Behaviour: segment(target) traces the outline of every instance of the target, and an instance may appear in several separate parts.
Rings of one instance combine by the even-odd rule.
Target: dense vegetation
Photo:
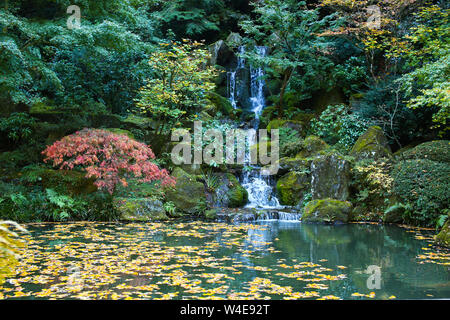
[[[126,199],[150,199],[161,202],[165,215],[177,216],[184,212],[208,215],[209,209],[204,193],[213,193],[221,187],[215,174],[228,170],[211,162],[214,172],[206,164],[202,173],[175,173],[180,189],[185,178],[189,195],[203,194],[193,209],[187,210],[177,202],[189,203],[157,188],[158,181],[168,177],[166,171],[158,168],[175,169],[170,160],[168,137],[173,128],[191,128],[193,120],[203,120],[205,129],[218,126],[222,129],[253,120],[254,115],[243,106],[233,109],[227,99],[226,72],[231,65],[229,56],[239,57],[237,46],[265,46],[270,49],[265,57],[250,49],[240,57],[264,69],[268,105],[261,117],[261,126],[280,130],[280,155],[292,163],[301,158],[309,164],[318,144],[322,153],[338,151],[352,164],[351,200],[360,211],[356,212],[357,219],[379,220],[401,206],[402,217],[398,222],[431,226],[442,226],[448,207],[448,159],[430,159],[431,155],[448,152],[450,101],[450,29],[448,4],[444,1],[355,1],[333,0],[310,1],[282,0],[251,1],[211,0],[123,0],[73,1],[65,0],[13,1],[3,0],[0,6],[0,217],[20,221],[114,220],[119,218],[117,196],[122,197],[119,207],[131,208]],[[80,157],[66,162],[67,173],[56,170],[44,162],[43,150],[58,165],[62,161],[57,153],[50,152],[52,143],[63,147],[63,138],[84,128],[103,133],[104,137],[118,135],[119,155],[108,154],[109,164],[82,154],[91,150],[88,145],[71,153]],[[360,158],[355,143],[369,128],[380,127],[387,141],[381,153],[387,162],[371,162]],[[67,7],[75,4],[82,8],[81,28],[67,28]],[[245,192],[230,182],[230,203],[238,207],[247,200]],[[104,176],[110,170],[123,170],[148,177],[140,181],[136,177]],[[439,139],[443,141],[431,145],[423,155],[410,149],[416,145]],[[116,160],[131,152],[138,162],[119,165]],[[383,14],[370,20],[366,8],[376,4]],[[309,191],[300,197],[304,206],[312,196]],[[87,164],[89,175],[73,169]],[[308,169],[298,169],[295,178],[309,174]],[[220,46],[220,41],[227,41],[227,49]],[[97,141],[91,141],[94,149],[98,147]]]

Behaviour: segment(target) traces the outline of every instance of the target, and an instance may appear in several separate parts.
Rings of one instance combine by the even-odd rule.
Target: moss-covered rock
[[[289,157],[286,157],[279,159],[277,163],[278,163],[279,171],[282,174],[291,171],[295,171],[304,172],[309,171],[312,160],[310,159],[299,157],[295,157],[291,158]]]
[[[160,221],[167,220],[168,218],[163,207],[163,203],[159,200],[155,200],[148,198],[114,198],[113,203],[115,208],[120,214],[120,220],[125,221]]]
[[[388,144],[387,138],[385,136],[382,129],[377,126],[372,126],[362,135],[358,139],[349,154],[354,157],[358,160],[367,159],[392,158],[392,153]]]
[[[324,142],[323,140],[316,136],[308,136],[303,140],[302,145],[302,149],[296,156],[296,157],[305,158],[314,156],[325,150],[329,148],[329,145]]]
[[[176,186],[166,192],[166,199],[174,203],[176,208],[182,212],[188,214],[193,214],[201,212],[201,208],[205,205],[206,201],[206,197],[205,190],[203,183],[197,182],[195,178],[187,173],[183,170],[178,167],[173,171],[172,176],[176,178]]]
[[[209,108],[207,111],[212,117],[216,116],[218,112],[222,113],[223,115],[228,116],[233,115],[233,107],[228,99],[218,94],[213,92],[209,92],[207,96],[208,100],[210,100],[213,105],[213,108]]]
[[[352,207],[351,203],[347,201],[342,201],[328,198],[326,199],[314,200],[309,202],[304,209],[304,212],[301,218],[301,221],[306,222],[323,222],[327,223],[340,222],[346,223],[349,219],[349,215],[351,211]]]
[[[95,178],[86,178],[86,174],[87,173],[73,170],[70,171],[66,170],[56,170],[43,167],[32,167],[21,172],[21,176],[26,176],[28,180],[34,180],[37,184],[41,184],[45,188],[55,189],[56,191],[72,195],[89,194],[97,191],[97,187],[94,184]]]
[[[270,121],[268,125],[267,126],[267,130],[269,131],[273,129],[288,128],[289,128],[298,132],[300,136],[304,137],[306,132],[306,125],[304,122],[295,120],[275,119],[271,121]]]
[[[341,200],[347,200],[349,195],[350,171],[350,163],[342,156],[336,153],[330,153],[317,156],[311,163],[311,191],[313,199],[320,199],[329,198]]]
[[[305,193],[309,192],[310,188],[310,179],[309,175],[305,172],[301,172],[291,171],[285,175],[280,178],[277,182],[276,188],[280,204],[293,206],[298,204],[301,200]]]
[[[438,244],[443,246],[450,247],[450,220],[447,220],[447,221],[442,228],[438,234],[436,235],[435,240]]]
[[[243,207],[248,201],[248,193],[246,189],[240,184],[238,180],[233,174],[229,173],[221,173],[215,175],[218,175],[221,182],[219,186],[215,190],[217,202],[217,206],[234,208]]]
[[[402,153],[399,156],[400,159],[425,159],[434,161],[450,163],[450,140],[434,140],[436,141],[431,141],[420,144],[413,148],[407,150]]]
[[[116,128],[107,128],[103,130],[105,130],[115,134],[121,135],[125,135],[130,138],[133,139],[135,139],[135,136],[129,131],[124,129]]]

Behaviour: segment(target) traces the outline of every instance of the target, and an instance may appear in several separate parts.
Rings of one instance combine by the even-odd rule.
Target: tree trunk
[[[288,68],[285,72],[283,82],[280,93],[280,97],[278,103],[278,118],[282,118],[284,113],[283,112],[283,104],[284,96],[286,89],[291,77],[293,71],[292,68]]]

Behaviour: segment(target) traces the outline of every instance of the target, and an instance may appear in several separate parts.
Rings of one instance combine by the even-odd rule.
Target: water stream
[[[242,186],[248,191],[248,203],[246,207],[251,208],[264,208],[269,209],[282,208],[276,196],[273,186],[274,180],[269,176],[261,175],[260,167],[256,166],[250,164],[250,157],[249,152],[251,146],[257,142],[256,132],[258,132],[260,115],[266,106],[264,91],[265,86],[264,71],[263,67],[256,67],[249,65],[250,73],[250,95],[249,99],[251,110],[255,115],[255,120],[250,123],[249,129],[254,129],[254,131],[250,131],[253,135],[248,138],[249,149],[245,157],[245,168],[248,170],[244,170],[241,179]],[[246,61],[240,56],[238,56],[237,68],[228,72],[228,78],[229,98],[234,108],[236,108],[239,96],[242,92],[237,85],[238,80],[236,76],[240,69],[246,68]],[[267,53],[267,47],[258,46],[254,48],[258,54],[263,58]],[[245,47],[241,46],[238,51],[241,55],[245,53]],[[282,216],[290,220],[292,217],[287,213]]]

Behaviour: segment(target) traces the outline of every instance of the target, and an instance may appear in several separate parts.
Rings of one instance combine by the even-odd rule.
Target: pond
[[[432,246],[431,232],[412,228],[370,224],[324,225],[303,224],[298,222],[268,221],[242,224],[196,221],[174,221],[161,223],[92,223],[42,224],[28,225],[27,247],[16,270],[16,275],[0,286],[0,298],[7,299],[345,299],[423,299],[450,298],[450,251]]]

